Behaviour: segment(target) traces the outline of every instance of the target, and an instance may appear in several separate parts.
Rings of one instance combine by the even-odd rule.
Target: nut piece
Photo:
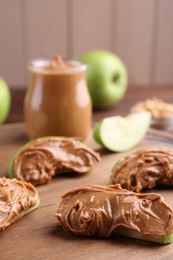
[[[43,138],[39,138],[32,141],[19,150],[12,160],[10,168],[10,177],[15,177],[20,180],[30,182],[35,185],[48,183],[52,178],[52,176],[63,173],[64,172],[71,171],[79,173],[83,173],[87,172],[92,169],[95,163],[99,162],[101,159],[99,155],[92,150],[77,139],[75,138],[53,137],[45,137]]]
[[[153,120],[154,119],[161,119],[166,118],[172,116],[173,116],[173,104],[170,104],[156,98],[152,98],[154,99],[148,99],[144,101],[139,101],[141,102],[136,103],[134,107],[132,107],[132,111],[135,112],[147,111],[151,112]]]
[[[0,229],[3,229],[23,216],[38,207],[40,202],[39,197],[37,191],[34,186],[28,183],[23,182],[19,181],[16,179],[10,179],[3,177],[4,178],[0,178]]]
[[[158,184],[173,185],[173,150],[165,147],[156,147],[138,151],[128,155],[117,162],[113,168],[112,173],[111,180],[111,184],[115,184],[119,183],[123,188],[137,192],[139,192],[143,189],[149,189],[153,188]]]

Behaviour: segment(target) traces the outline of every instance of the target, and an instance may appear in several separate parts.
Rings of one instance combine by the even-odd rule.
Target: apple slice
[[[70,231],[77,235],[104,237],[110,237],[114,235],[119,234],[134,238],[165,244],[173,242],[173,209],[166,203],[161,195],[156,193],[144,193],[146,194],[137,193],[121,188],[120,183],[115,185],[108,185],[104,186],[96,185],[92,185],[81,187],[71,190],[64,194],[55,215],[58,221],[58,225],[62,227],[66,231]]]
[[[3,178],[0,178],[0,195],[1,193],[0,200],[1,209],[0,212],[0,230],[1,230],[5,228],[25,215],[29,213],[39,207],[40,201],[39,196],[37,191],[33,185],[29,183],[20,181],[14,178],[15,179],[10,179],[5,177],[1,177]]]
[[[121,152],[126,151],[136,146],[144,137],[150,125],[151,121],[151,113],[149,112],[140,112],[138,113],[134,113],[127,116],[126,117],[116,116],[106,118],[98,122],[95,126],[93,132],[93,136],[96,141],[104,147],[111,151],[116,152]]]
[[[10,162],[9,167],[9,178],[16,178],[20,180],[30,182],[34,185],[38,185],[45,184],[51,181],[52,177],[54,176],[68,171],[83,174],[89,171],[93,168],[95,164],[101,160],[100,155],[90,148],[83,143],[77,138],[69,137],[63,137],[53,136],[51,137],[43,137],[35,139],[21,147],[13,156]]]
[[[38,200],[35,206],[29,208],[20,212],[19,215],[16,216],[12,219],[10,224],[9,225],[15,222],[24,216],[28,214],[36,209],[40,206],[40,200]]]

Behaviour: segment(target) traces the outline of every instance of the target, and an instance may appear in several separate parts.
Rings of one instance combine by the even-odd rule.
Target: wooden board
[[[60,227],[57,226],[57,222],[54,216],[60,201],[60,195],[72,188],[92,184],[99,184],[104,185],[109,184],[110,172],[112,167],[117,159],[124,154],[107,152],[95,143],[90,135],[86,141],[89,146],[98,151],[102,157],[102,162],[97,165],[91,172],[81,176],[74,174],[67,174],[54,178],[51,183],[37,188],[41,199],[41,204],[39,208],[11,225],[4,230],[0,232],[0,260],[13,259],[79,259],[100,259],[152,259],[170,259],[173,254],[173,244],[163,246],[129,238],[117,236],[107,239],[103,239],[84,237],[78,237],[68,232],[63,231]],[[20,146],[28,141],[23,124],[14,124],[0,127],[0,176],[7,176],[8,170],[8,165],[11,158],[14,153]],[[161,134],[156,131],[150,131],[150,134],[133,150],[145,147],[150,147],[154,145],[158,145],[173,146],[173,136],[165,133]],[[160,188],[153,191],[161,193],[169,204],[173,207],[173,188],[161,189]]]

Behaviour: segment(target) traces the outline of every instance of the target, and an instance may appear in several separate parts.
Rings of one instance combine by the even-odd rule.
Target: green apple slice
[[[17,215],[10,219],[7,225],[3,227],[0,228],[1,229],[3,229],[7,227],[17,221],[21,218],[27,214],[28,214],[38,208],[40,204],[40,200],[38,200],[35,206],[28,208],[24,210],[21,210]]]
[[[125,230],[121,229],[117,231],[116,230],[116,234],[125,236],[133,238],[142,240],[147,241],[153,242],[161,244],[168,244],[173,242],[173,233],[169,233],[171,234],[165,236],[165,235],[160,236],[147,234],[143,234],[137,231],[131,230],[130,231],[123,229]]]
[[[111,151],[116,152],[121,152],[129,150],[137,145],[144,137],[150,125],[151,121],[151,113],[149,112],[140,112],[138,113],[134,113],[129,115],[125,117],[118,116],[110,117],[104,119],[98,122],[95,126],[93,132],[93,136],[96,141],[104,147]]]
[[[27,209],[20,212],[19,215],[18,215],[12,219],[11,224],[15,222],[27,214],[28,214],[36,209],[40,206],[40,200],[38,200],[35,206],[32,207]]]
[[[25,182],[19,181],[16,179],[10,179],[5,177],[1,177],[3,178],[0,178],[0,192],[2,195],[0,198],[0,204],[2,207],[0,217],[0,230],[4,229],[21,218],[25,215],[29,213],[39,207],[40,203],[40,201],[38,193],[34,186],[32,184]]]
[[[9,166],[9,178],[16,178],[20,180],[30,182],[34,185],[39,185],[48,183],[52,178],[54,176],[68,171],[71,172],[76,172],[80,174],[86,173],[91,170],[95,163],[99,162],[101,159],[98,153],[97,153],[79,140],[78,138],[67,137],[57,136],[53,137],[43,137],[35,139],[27,143],[16,151],[11,160]],[[44,147],[44,141],[47,145],[47,148]],[[34,175],[34,171],[38,172]]]
[[[122,158],[120,158],[114,165],[111,171],[113,174],[115,172],[117,167],[124,161],[124,157]]]
[[[14,155],[13,156],[11,160],[10,159],[9,168],[8,177],[11,178],[11,179],[16,177],[14,171],[14,167],[16,158],[20,153],[21,151],[25,149],[25,148],[31,144],[32,144],[33,140],[30,141],[26,143],[18,149]],[[43,139],[43,140],[47,138],[48,137],[41,137],[40,140]],[[66,137],[58,137],[63,139]]]

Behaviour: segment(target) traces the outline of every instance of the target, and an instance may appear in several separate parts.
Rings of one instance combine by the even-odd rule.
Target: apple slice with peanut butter
[[[117,185],[103,186],[92,185],[71,190],[62,196],[62,199],[55,215],[58,221],[58,225],[62,227],[66,231],[70,231],[77,235],[81,235],[103,237],[108,237],[119,234],[135,238],[165,244],[173,242],[173,209],[166,203],[161,195],[156,193],[148,193],[144,194],[136,193],[121,188],[120,184],[115,184]]]
[[[44,137],[33,140],[17,151],[13,157],[10,163],[9,175],[12,179],[14,177],[20,180],[30,182],[35,185],[44,184],[50,182],[53,176],[69,171],[75,172],[80,174],[85,173],[89,171],[93,168],[94,164],[100,161],[101,159],[99,155],[80,141],[79,139],[70,137],[71,138],[63,137]]]
[[[173,186],[173,150],[167,147],[157,146],[146,149],[139,150],[127,155],[116,162],[112,170],[111,180],[111,184],[115,184],[119,183],[123,188],[137,192],[139,192],[143,189],[149,189],[153,188],[157,185],[160,184],[164,185]]]
[[[5,228],[22,217],[35,209],[39,206],[40,202],[40,201],[37,190],[35,188],[32,184],[20,181],[16,179],[11,179],[3,177],[4,178],[0,178],[0,230]]]

